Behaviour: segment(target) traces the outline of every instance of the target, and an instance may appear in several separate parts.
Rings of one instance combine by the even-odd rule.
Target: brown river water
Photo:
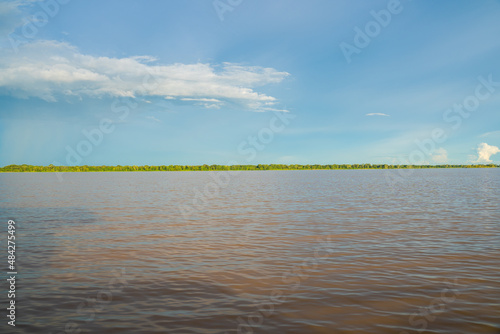
[[[16,327],[7,324],[7,263],[2,268],[0,333],[223,333],[491,333],[500,334],[500,169],[427,169],[403,172],[378,170],[272,171],[245,171],[234,175],[224,172],[152,172],[64,173],[61,180],[53,173],[0,173],[0,205],[2,258],[7,262],[7,223],[10,218],[16,222]]]

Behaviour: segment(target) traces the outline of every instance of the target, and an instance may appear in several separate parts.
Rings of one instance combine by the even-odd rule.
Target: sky
[[[0,0],[0,166],[15,164],[50,165],[110,165],[289,164],[435,164],[500,163],[500,0],[401,0],[367,1],[345,0],[184,0],[172,1],[134,0]]]

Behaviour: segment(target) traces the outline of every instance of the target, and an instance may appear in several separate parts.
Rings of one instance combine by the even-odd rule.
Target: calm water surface
[[[399,177],[397,171],[368,170],[336,171],[247,171],[228,178],[226,173],[190,172],[97,173],[65,173],[61,182],[51,173],[0,173],[0,216],[2,220],[1,245],[6,259],[7,219],[15,219],[17,226],[17,327],[6,325],[6,283],[2,285],[1,333],[380,333],[500,333],[500,169],[443,169],[439,170],[417,170]],[[214,175],[220,179],[221,188],[213,182]]]

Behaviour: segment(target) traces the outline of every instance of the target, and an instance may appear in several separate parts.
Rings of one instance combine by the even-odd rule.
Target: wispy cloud
[[[155,122],[162,123],[162,121],[157,118],[153,116],[146,116],[146,118],[151,120]]]
[[[181,98],[180,101],[194,102],[198,102],[197,105],[200,105],[207,109],[220,109],[223,104],[225,104],[221,100],[213,98]]]
[[[206,104],[202,104],[205,108],[210,109],[219,109],[221,108],[220,104],[214,104],[204,103]]]
[[[368,116],[382,116],[389,117],[390,115],[383,113],[369,113],[365,115]]]
[[[500,131],[491,131],[493,132],[488,132],[480,135],[479,137],[483,137],[481,138],[488,137],[496,137],[500,136]]]
[[[192,101],[209,102],[223,102],[217,99],[209,98],[181,98],[181,101]]]
[[[477,162],[482,163],[480,162],[487,163],[492,163],[491,156],[500,153],[500,149],[499,148],[495,146],[489,145],[486,143],[480,143],[477,149],[478,154],[478,158]]]
[[[276,98],[255,91],[256,87],[280,82],[290,74],[273,69],[256,66],[244,66],[228,63],[216,65],[202,63],[186,64],[156,65],[156,59],[148,56],[121,58],[97,57],[80,53],[77,48],[66,43],[51,41],[38,41],[20,46],[18,54],[7,52],[0,60],[0,93],[9,94],[22,98],[37,97],[52,102],[56,101],[65,96],[88,97],[112,96],[117,97],[159,96],[167,99],[178,98],[187,101],[209,103],[207,107],[212,108],[223,99],[257,111],[277,103]]]

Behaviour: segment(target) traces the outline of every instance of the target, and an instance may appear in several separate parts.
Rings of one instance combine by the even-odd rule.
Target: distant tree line
[[[354,164],[304,165],[292,164],[288,165],[282,164],[235,165],[197,165],[193,166],[187,165],[171,165],[151,166],[147,165],[141,166],[89,166],[85,165],[81,166],[53,166],[55,165],[44,166],[24,165],[9,165],[4,167],[0,167],[0,172],[102,172],[157,171],[215,171],[238,170],[338,170],[361,169],[407,169],[411,168],[415,169],[430,168],[498,168],[500,165],[490,164],[456,165],[399,165],[377,164]]]

